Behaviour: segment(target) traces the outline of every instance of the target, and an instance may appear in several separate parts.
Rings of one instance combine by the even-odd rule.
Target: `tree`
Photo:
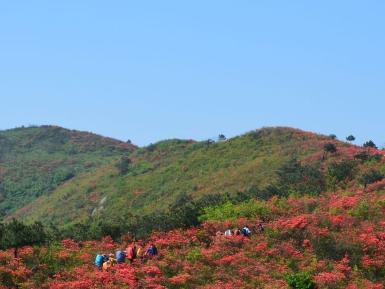
[[[47,241],[47,235],[42,224],[38,222],[31,225],[27,225],[14,219],[9,223],[2,226],[1,242],[0,242],[2,249],[13,248],[14,250],[14,257],[17,258],[18,256],[18,249],[24,246],[33,245],[38,245],[43,243]]]
[[[287,195],[293,192],[304,194],[318,194],[322,192],[325,188],[325,184],[324,177],[321,171],[316,167],[308,165],[302,165],[297,159],[292,159],[279,168],[277,172],[278,177],[277,188],[277,193],[283,195]]]
[[[208,147],[213,144],[215,143],[215,141],[211,139],[209,139],[206,141],[207,147]]]
[[[324,151],[327,153],[332,153],[332,154],[337,152],[337,148],[335,144],[331,143],[326,143],[324,146]]]
[[[120,175],[124,175],[128,172],[131,161],[127,156],[123,156],[119,161],[117,164],[117,168],[119,172]]]
[[[356,138],[352,135],[350,135],[346,137],[346,140],[349,142],[353,142]]]
[[[327,174],[328,185],[333,189],[335,189],[337,184],[342,182],[346,182],[352,179],[354,174],[354,169],[356,165],[355,161],[347,160],[337,163],[333,163],[329,165],[328,169]]]
[[[334,140],[338,137],[334,134],[330,134],[329,137],[330,139]]]
[[[368,141],[363,144],[363,147],[372,148],[378,149],[377,148],[377,147],[373,141],[371,140]]]
[[[219,134],[218,139],[218,141],[225,141],[226,139],[225,135],[223,134]]]
[[[359,178],[359,182],[366,188],[367,185],[373,183],[380,181],[384,178],[384,175],[379,171],[373,169],[363,173]]]
[[[307,272],[297,272],[299,273],[294,273],[287,276],[286,275],[286,280],[289,286],[294,289],[312,289],[316,288],[316,285],[311,275]]]

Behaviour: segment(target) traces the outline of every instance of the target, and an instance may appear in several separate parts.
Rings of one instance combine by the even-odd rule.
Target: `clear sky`
[[[355,135],[359,144],[370,138],[380,145],[385,144],[385,113],[385,1],[326,0],[322,1],[214,0],[173,1],[85,0],[46,1],[38,0],[0,1],[0,129],[32,124],[53,124],[70,128],[90,131],[143,145],[163,139],[175,137],[201,139],[214,137],[221,133],[232,136],[263,126],[291,126],[327,134],[333,133],[342,138],[351,133]]]

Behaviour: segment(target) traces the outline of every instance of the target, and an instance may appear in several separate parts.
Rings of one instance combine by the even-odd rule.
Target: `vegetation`
[[[0,216],[8,215],[40,197],[48,195],[60,185],[86,172],[90,172],[101,166],[111,162],[123,153],[128,153],[136,147],[124,143],[85,132],[72,131],[57,127],[49,126],[38,127],[20,128],[0,132]]]
[[[300,160],[319,154],[327,137],[286,128],[268,128],[254,131],[241,136],[207,146],[206,142],[197,142],[186,140],[166,140],[134,151],[129,157],[131,162],[124,175],[114,164],[108,164],[90,173],[73,178],[57,188],[48,196],[42,197],[12,215],[17,217],[34,221],[53,222],[58,225],[68,225],[85,221],[90,218],[117,219],[121,216],[131,215],[135,218],[160,213],[166,213],[180,195],[186,194],[195,201],[205,196],[227,193],[234,196],[241,192],[249,196],[269,197],[277,193],[285,195],[298,191],[300,193],[306,192],[310,189],[316,195],[326,187],[320,164],[303,162]],[[286,177],[284,170],[290,162],[294,168],[289,180],[279,180]],[[282,170],[281,177],[276,173]],[[341,147],[349,145],[340,143]],[[312,181],[305,182],[308,177]],[[258,192],[252,189],[257,188]]]
[[[378,149],[358,147],[326,137],[287,128],[270,128],[255,131],[224,141],[210,143],[171,139],[131,151],[125,147],[102,161],[98,165],[73,176],[7,217],[0,230],[0,288],[58,289],[85,288],[198,288],[204,289],[223,288],[256,288],[383,289],[385,284],[385,232],[384,227],[385,209],[384,152]],[[159,249],[159,256],[116,266],[107,272],[98,271],[93,264],[96,254],[112,252],[124,248],[135,239],[143,247],[153,242]],[[253,232],[250,237],[236,236],[226,237],[217,233],[230,229],[241,228],[247,224]],[[13,215],[25,219],[26,223],[10,219]]]

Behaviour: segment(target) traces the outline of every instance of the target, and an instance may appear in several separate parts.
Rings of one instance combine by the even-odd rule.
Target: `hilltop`
[[[110,162],[124,154],[129,154],[137,148],[135,146],[116,140],[91,133],[65,129],[57,126],[41,126],[39,127],[25,127],[0,131],[0,215],[7,215],[41,197],[49,194],[62,184],[84,173],[92,171]]]

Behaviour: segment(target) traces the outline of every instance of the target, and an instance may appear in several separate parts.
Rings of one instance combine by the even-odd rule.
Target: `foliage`
[[[352,135],[350,135],[346,137],[346,140],[350,142],[353,142],[356,138]]]
[[[257,218],[255,217],[266,219],[270,218],[272,213],[270,208],[266,206],[265,202],[260,201],[256,200],[251,200],[238,204],[234,204],[230,202],[227,202],[221,205],[213,207],[209,207],[205,209],[203,215],[199,218],[202,220],[216,220],[220,221],[229,220],[233,220],[237,219],[241,217],[250,218]]]
[[[372,148],[378,149],[377,148],[377,147],[373,141],[371,140],[368,141],[363,144],[363,147]]]
[[[19,128],[0,132],[0,216],[9,214],[38,198],[49,194],[60,185],[86,172],[90,172],[114,160],[122,153],[128,153],[136,147],[121,142],[85,132],[72,131],[53,126],[43,126],[39,127]]]
[[[318,194],[324,190],[325,190],[325,181],[324,177],[322,173],[316,166],[308,165],[302,165],[297,159],[292,159],[283,165],[277,172],[278,178],[278,182],[277,186],[279,194],[286,195],[291,193],[310,194]]]
[[[333,143],[326,143],[324,146],[324,151],[328,153],[335,153],[337,152],[337,148],[335,144]]]
[[[359,182],[365,187],[369,184],[371,184],[375,182],[381,181],[384,177],[383,173],[377,170],[371,169],[371,170],[364,172],[359,176]]]
[[[354,176],[354,170],[356,166],[355,162],[351,160],[344,160],[340,162],[335,162],[331,163],[328,167],[327,175],[328,183],[329,187],[335,189],[335,187],[338,183],[350,181]]]
[[[286,279],[288,283],[291,288],[296,289],[315,289],[316,285],[313,280],[312,276],[307,272],[302,272],[298,273],[295,273],[288,275]]]

